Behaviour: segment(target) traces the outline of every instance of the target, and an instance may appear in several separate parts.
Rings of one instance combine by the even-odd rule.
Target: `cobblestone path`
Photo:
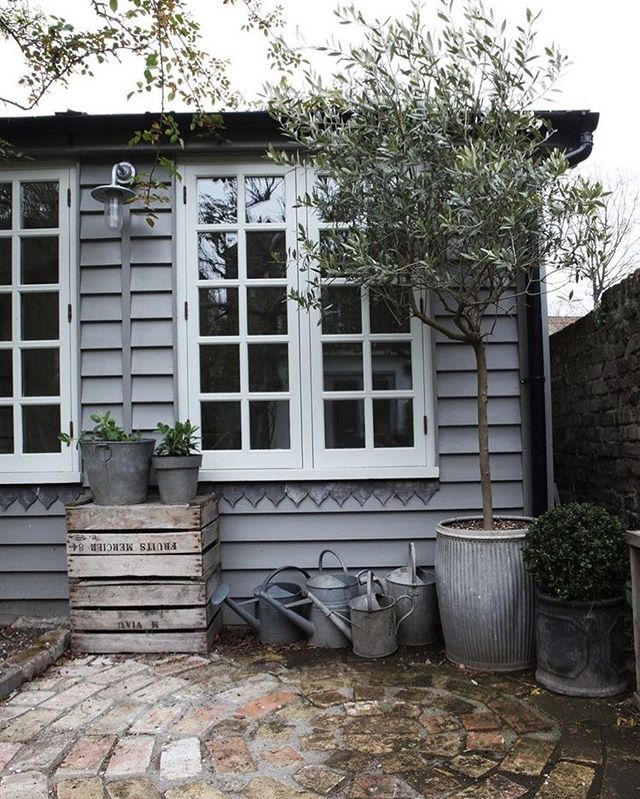
[[[472,675],[445,664],[437,654],[429,661],[424,652],[399,655],[381,662],[367,663],[344,653],[250,646],[223,642],[210,656],[105,656],[64,658],[0,705],[0,799],[158,799],[163,795],[168,799],[312,799],[329,796],[345,799],[416,799],[420,797],[450,797],[454,799],[515,799],[534,796],[545,799],[640,799],[640,732],[628,703],[562,699],[537,688],[528,674],[521,678]]]

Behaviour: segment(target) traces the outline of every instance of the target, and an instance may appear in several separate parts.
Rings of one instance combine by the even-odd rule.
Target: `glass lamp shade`
[[[121,230],[123,222],[123,205],[121,195],[113,193],[107,196],[104,205],[104,219],[107,227],[114,230]]]

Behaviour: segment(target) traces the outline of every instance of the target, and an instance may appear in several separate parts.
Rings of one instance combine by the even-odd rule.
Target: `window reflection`
[[[374,390],[412,389],[411,351],[411,342],[372,342],[371,346],[372,358],[372,384]]]
[[[247,258],[247,277],[251,279],[284,278],[286,274],[286,248],[284,231],[276,232],[246,232]]]
[[[11,229],[12,225],[12,183],[0,183],[0,229],[7,230]]]
[[[360,333],[362,329],[361,304],[361,296],[359,288],[351,286],[333,286],[323,288],[321,297],[322,313],[322,332],[326,334],[339,334]]]
[[[250,401],[250,443],[251,449],[258,450],[290,449],[289,401]]]
[[[248,335],[278,335],[287,333],[287,300],[285,287],[248,287],[247,292],[248,320]]]
[[[199,290],[200,335],[207,336],[238,335],[239,330],[238,301],[238,288],[208,288]]]
[[[410,311],[408,302],[402,302],[400,290],[387,288],[384,294],[371,290],[370,295],[370,325],[372,333],[405,333],[410,331]],[[397,300],[389,301],[385,298],[392,292],[396,295]]]
[[[200,345],[200,388],[203,393],[215,393],[236,392],[240,391],[239,344],[224,344],[220,345]]]
[[[233,177],[218,177],[216,178],[200,178],[197,183],[198,220],[200,224],[223,224],[237,221],[237,179]]]
[[[325,391],[353,391],[362,390],[364,386],[363,379],[362,343],[324,343],[323,349],[324,387]]]
[[[23,229],[46,228],[57,228],[59,223],[59,185],[57,181],[46,181],[44,182],[25,182],[21,183],[22,207],[22,225]]]
[[[241,450],[241,415],[239,402],[201,402],[201,409],[202,450]]]
[[[414,442],[413,429],[413,403],[411,399],[373,399],[374,434],[374,447],[379,448],[402,447],[412,447]]]
[[[364,400],[324,400],[325,415],[325,446],[330,449],[363,448],[365,443],[364,414]]]
[[[203,280],[238,279],[238,260],[237,233],[199,233],[198,238],[198,259],[199,277]]]
[[[245,181],[245,199],[246,219],[247,223],[262,223],[281,222],[285,221],[285,203],[284,178],[277,176],[270,176],[266,177],[247,177]]]
[[[288,364],[288,344],[248,344],[249,377],[249,392],[287,391],[289,387]]]

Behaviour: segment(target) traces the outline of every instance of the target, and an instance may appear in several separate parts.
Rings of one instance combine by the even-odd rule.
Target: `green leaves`
[[[158,421],[157,430],[163,437],[161,443],[156,447],[155,454],[161,456],[185,456],[197,452],[199,448],[197,442],[199,438],[195,435],[199,429],[197,426],[192,425],[189,419],[183,422],[177,421],[173,427]]]

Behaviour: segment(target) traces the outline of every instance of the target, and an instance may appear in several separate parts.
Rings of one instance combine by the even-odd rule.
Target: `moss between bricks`
[[[63,627],[48,631],[37,638],[27,647],[6,660],[0,669],[0,699],[5,697],[14,691],[22,684],[43,672],[50,665],[63,655],[69,647],[69,631]]]

